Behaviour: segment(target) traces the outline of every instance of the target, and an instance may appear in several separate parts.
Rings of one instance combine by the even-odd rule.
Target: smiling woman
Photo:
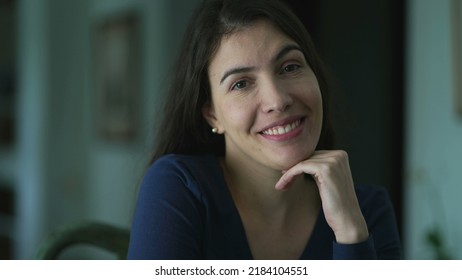
[[[211,101],[203,107],[203,113],[210,126],[218,128],[218,133],[224,133],[226,154],[231,156],[225,157],[226,165],[236,166],[245,163],[250,165],[248,170],[270,167],[270,174],[276,170],[285,170],[312,155],[318,143],[322,122],[322,105],[320,89],[316,77],[297,44],[268,20],[258,20],[250,26],[223,38],[217,51],[211,58],[208,72],[211,91]]]
[[[141,186],[132,227],[128,259],[400,259],[400,243],[393,209],[385,189],[373,186],[358,186],[353,183],[347,152],[334,149],[330,122],[328,89],[321,61],[304,26],[284,2],[276,0],[209,0],[203,2],[193,17],[183,43],[171,88],[167,98],[153,156]]]

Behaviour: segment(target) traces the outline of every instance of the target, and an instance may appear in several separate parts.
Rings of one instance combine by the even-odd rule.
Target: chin
[[[277,163],[278,168],[277,169],[282,171],[283,170],[287,170],[294,166],[295,165],[307,159],[313,155],[314,151],[314,148],[312,151],[304,153],[299,153],[293,156],[281,157]]]
[[[293,159],[288,159],[282,160],[276,163],[277,167],[276,169],[281,171],[283,170],[287,170],[291,168],[297,164],[301,162],[306,159],[298,158],[297,159],[291,158]]]

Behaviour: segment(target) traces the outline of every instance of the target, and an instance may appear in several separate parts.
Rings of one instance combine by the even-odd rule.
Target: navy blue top
[[[166,155],[155,162],[148,170],[141,185],[134,216],[132,224],[128,259],[220,259],[253,259],[240,216],[230,194],[217,158],[211,155],[196,156],[182,155]],[[300,259],[401,259],[400,241],[393,209],[386,188],[371,186],[356,186],[357,197],[370,233],[369,239],[362,243],[346,245],[336,243],[334,234],[325,219],[321,208],[314,229]]]

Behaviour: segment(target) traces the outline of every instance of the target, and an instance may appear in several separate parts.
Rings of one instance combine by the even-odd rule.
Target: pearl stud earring
[[[214,133],[218,133],[218,128],[214,128],[216,127],[212,128],[212,132]]]

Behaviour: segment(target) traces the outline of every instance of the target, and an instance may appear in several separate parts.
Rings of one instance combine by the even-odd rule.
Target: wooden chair
[[[93,221],[83,221],[75,224],[64,226],[51,233],[40,246],[36,258],[37,259],[45,260],[58,259],[59,255],[65,250],[75,245],[90,245],[97,248],[102,249],[115,254],[118,259],[126,259],[126,255],[128,250],[129,238],[129,229],[116,226],[101,222]]]

